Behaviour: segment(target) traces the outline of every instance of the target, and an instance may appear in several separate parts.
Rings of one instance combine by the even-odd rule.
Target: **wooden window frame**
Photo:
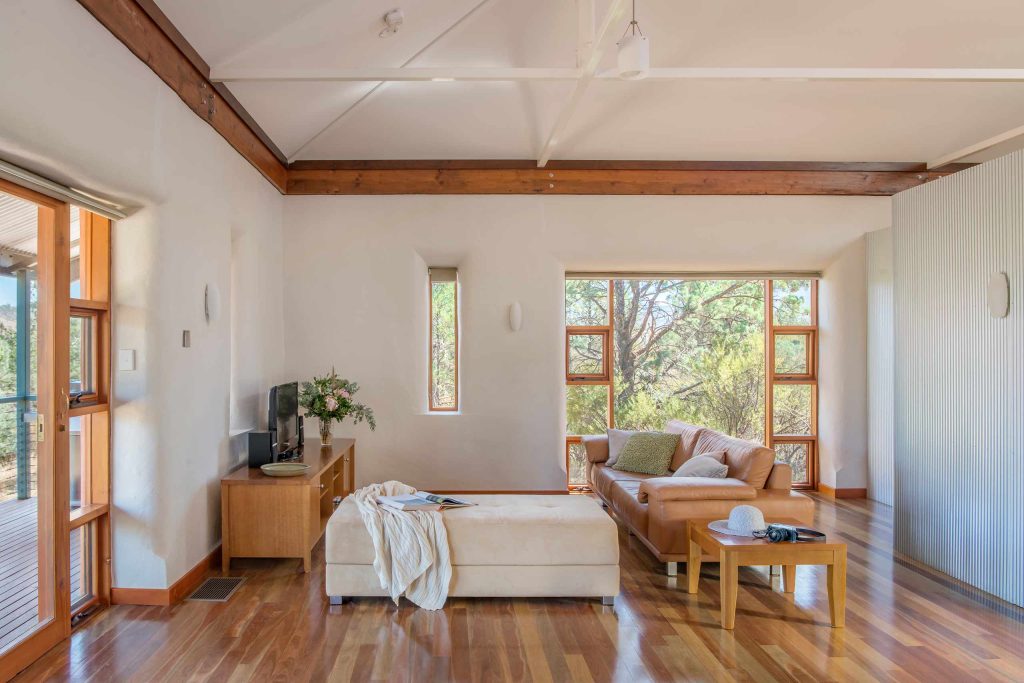
[[[807,481],[793,483],[793,488],[800,490],[818,490],[818,362],[819,358],[818,343],[818,280],[810,277],[810,325],[775,326],[774,321],[774,284],[772,280],[764,280],[765,302],[765,338],[766,350],[765,383],[765,444],[772,449],[775,445],[799,443],[808,445],[807,456]],[[787,384],[811,386],[810,435],[801,435],[774,433],[774,386]],[[775,337],[786,335],[804,335],[807,340],[806,350],[808,372],[804,374],[775,373]]]
[[[614,344],[614,279],[607,279],[608,293],[607,324],[603,326],[565,326],[565,379],[567,387],[585,385],[607,387],[607,428],[614,426],[614,374],[613,370]],[[603,375],[569,374],[569,346],[570,336],[581,335],[601,335],[604,339]],[[591,488],[586,484],[573,484],[569,482],[571,444],[582,443],[582,435],[566,434],[565,454],[565,465],[567,489],[572,492],[587,492]],[[563,298],[564,296],[564,278],[563,280]]]
[[[817,330],[813,327],[805,326],[803,327],[776,327],[770,330],[772,367],[774,371],[776,340],[780,337],[804,337],[806,358],[805,363],[808,372],[802,373],[782,373],[774,372],[774,384],[791,383],[806,383],[816,381],[817,363]]]
[[[89,328],[90,382],[92,386],[76,400],[69,398],[69,416],[74,417],[107,409],[109,404],[109,375],[107,368],[110,356],[108,326],[106,322],[107,314],[105,310],[82,304],[90,304],[95,303],[90,301],[72,300],[70,317],[88,319],[90,323]]]
[[[573,326],[575,327],[566,327],[565,354],[566,382],[573,385],[586,384],[609,384],[611,380],[612,369],[611,354],[611,332],[610,327]],[[577,336],[593,336],[600,337],[602,341],[602,370],[598,373],[570,373],[570,346],[571,338]]]
[[[434,413],[457,413],[460,409],[460,326],[459,303],[461,285],[456,268],[446,268],[441,270],[455,270],[454,285],[454,335],[455,339],[454,368],[454,406],[435,406],[433,387],[434,381],[433,366],[434,360],[433,347],[434,329],[433,306],[433,287],[435,282],[428,267],[428,286],[427,290],[428,298],[428,373],[428,411]]]
[[[773,280],[762,280],[765,297],[765,443],[770,449],[776,444],[800,443],[807,444],[807,482],[794,482],[793,489],[816,490],[818,486],[818,368],[819,364],[818,333],[818,279],[808,278],[810,282],[810,325],[774,326]],[[565,386],[590,385],[608,386],[608,428],[615,426],[614,403],[614,290],[616,278],[609,278],[608,282],[608,324],[604,326],[565,326]],[[773,394],[775,386],[785,384],[812,386],[811,415],[811,435],[774,434]],[[574,375],[569,373],[569,339],[575,334],[599,334],[607,334],[605,349],[605,376]],[[806,337],[807,366],[809,372],[802,374],[775,373],[775,336],[802,335]],[[571,491],[588,491],[590,486],[569,484],[571,444],[582,443],[582,435],[566,434],[565,457],[567,488]]]

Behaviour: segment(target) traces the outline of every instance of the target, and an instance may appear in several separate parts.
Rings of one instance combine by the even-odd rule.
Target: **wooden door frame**
[[[12,677],[70,634],[70,571],[69,468],[68,457],[57,457],[69,449],[67,397],[69,388],[68,373],[63,370],[69,366],[70,296],[70,205],[0,178],[0,190],[39,206],[37,264],[38,301],[37,310],[37,360],[38,370],[37,411],[42,420],[42,440],[37,441],[37,484],[39,572],[51,572],[46,580],[38,583],[39,603],[50,614],[37,629],[0,657],[0,680]]]

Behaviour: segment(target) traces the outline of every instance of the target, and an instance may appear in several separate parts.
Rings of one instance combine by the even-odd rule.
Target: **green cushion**
[[[664,475],[668,473],[672,458],[680,440],[680,435],[656,432],[638,432],[629,437],[622,449],[613,467],[615,470],[656,475]]]

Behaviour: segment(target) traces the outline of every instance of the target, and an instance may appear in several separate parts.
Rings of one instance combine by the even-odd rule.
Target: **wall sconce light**
[[[513,302],[509,308],[509,327],[514,332],[518,332],[522,326],[522,309],[519,302]]]
[[[1000,272],[990,276],[987,285],[987,306],[992,317],[999,318],[1004,318],[1008,315],[1009,309],[1009,284],[1007,274]]]

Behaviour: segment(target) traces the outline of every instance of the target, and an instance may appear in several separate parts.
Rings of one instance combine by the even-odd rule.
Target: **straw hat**
[[[709,529],[722,534],[747,537],[754,537],[754,531],[765,531],[766,525],[763,514],[758,508],[747,505],[739,505],[731,510],[728,520],[717,520],[709,523]]]

